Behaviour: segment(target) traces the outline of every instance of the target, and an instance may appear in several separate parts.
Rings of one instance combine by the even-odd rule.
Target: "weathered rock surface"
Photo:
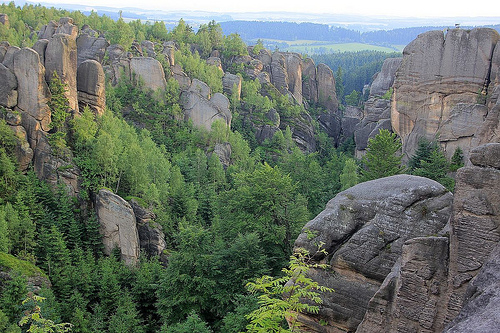
[[[40,128],[48,132],[51,119],[51,111],[47,104],[50,97],[50,93],[45,78],[45,68],[40,62],[39,54],[31,48],[24,48],[15,54],[14,61],[14,70],[18,83],[18,102],[17,107],[22,112],[23,124],[27,131],[30,142],[30,146],[34,149],[33,140],[36,142],[38,136],[37,132]],[[31,124],[29,126],[24,124]]]
[[[105,75],[101,64],[95,60],[86,60],[78,66],[77,75],[78,102],[82,111],[85,106],[88,106],[95,114],[100,115],[104,114],[105,104]]]
[[[388,333],[403,332],[441,332],[443,328],[443,321],[445,313],[444,300],[443,296],[447,286],[446,284],[448,257],[448,237],[418,237],[406,241],[403,246],[401,259],[397,262],[369,303],[367,312],[362,322],[357,328],[356,333],[386,332]]]
[[[316,253],[318,244],[325,244],[321,247],[329,253],[328,257],[316,256],[316,260],[326,260],[331,266],[331,271],[313,271],[310,276],[321,284],[335,289],[335,292],[326,294],[322,296],[324,302],[320,309],[318,316],[309,316],[303,321],[313,332],[335,332],[354,331],[362,320],[368,307],[369,301],[374,295],[401,255],[403,244],[409,239],[437,234],[446,224],[450,215],[453,195],[437,182],[425,178],[407,175],[398,175],[359,184],[339,194],[328,203],[325,210],[307,224],[295,242],[295,247],[303,247],[311,253]],[[319,324],[320,319],[327,321],[329,325],[325,326]]]
[[[10,27],[10,23],[8,15],[3,13],[0,13],[0,23],[4,25],[7,29],[8,28]]]
[[[16,46],[8,46],[2,62],[3,65],[8,68],[12,70],[13,68],[13,63],[15,54],[20,50],[20,48]]]
[[[240,76],[229,73],[225,73],[222,80],[224,93],[229,96],[233,93],[233,89],[236,96],[237,100],[240,100],[241,94],[242,79]]]
[[[109,42],[102,36],[96,37],[87,32],[88,33],[82,32],[76,40],[78,55],[77,64],[78,66],[86,60],[95,60],[101,63],[103,61],[107,47],[109,46]]]
[[[466,304],[461,310],[459,314],[443,333],[466,333],[470,332],[493,333],[498,332],[500,325],[500,315],[498,310],[500,305],[500,245],[497,245],[495,249],[491,252],[490,256],[481,269],[478,275],[470,282],[465,294]]]
[[[448,293],[449,297],[447,321],[452,320],[459,312],[464,304],[466,291],[469,281],[477,275],[485,262],[500,241],[500,190],[500,171],[497,167],[499,158],[500,143],[494,143],[478,147],[471,151],[471,160],[474,165],[457,170],[455,197],[453,204],[453,213],[451,219],[450,242],[451,242],[450,253],[449,288]]]
[[[401,137],[403,145],[403,153],[410,157],[416,148],[420,137],[425,137],[430,140],[437,139],[450,158],[456,147],[460,145],[466,157],[473,146],[472,141],[490,107],[481,100],[495,89],[495,80],[490,83],[490,69],[495,61],[494,51],[500,36],[496,30],[485,28],[477,28],[472,30],[451,29],[445,34],[441,31],[431,31],[420,35],[404,49],[402,62],[396,74],[391,114],[392,128]]]
[[[230,127],[232,116],[229,107],[229,101],[227,97],[220,93],[215,93],[210,98],[210,90],[206,84],[198,80],[194,79],[189,89],[182,92],[180,100],[184,111],[184,116],[186,121],[191,120],[194,126],[210,131],[213,122],[218,119],[222,120],[226,125]]]
[[[398,69],[402,62],[402,58],[388,58],[383,63],[381,71],[377,73],[371,85],[370,90],[370,96],[383,96],[393,85],[397,69]]]
[[[317,74],[316,74],[318,90],[318,103],[322,106],[327,110],[331,112],[337,112],[338,108],[338,101],[335,92],[336,92],[334,75],[331,69],[327,65],[323,64],[319,64],[317,67]]]
[[[165,236],[160,225],[154,221],[157,217],[154,213],[143,207],[134,199],[129,202],[133,210],[137,223],[137,227],[141,250],[150,256],[160,256],[166,248]]]
[[[0,105],[9,108],[11,108],[17,105],[17,99],[18,95],[17,90],[17,79],[13,72],[2,64],[0,62]]]
[[[134,212],[130,204],[119,196],[105,189],[101,189],[96,196],[96,211],[100,226],[100,231],[103,237],[104,250],[105,254],[110,255],[112,251],[116,247],[120,249],[122,260],[128,265],[134,265],[137,261],[139,257],[140,249],[139,239]]]
[[[166,81],[164,71],[162,66],[158,60],[148,57],[133,57],[130,61],[130,72],[133,73],[144,82],[145,87],[154,91],[159,90],[166,90]]]
[[[56,72],[62,83],[66,85],[66,90],[65,94],[68,99],[69,107],[73,110],[78,111],[77,80],[77,50],[75,38],[63,33],[57,33],[52,36],[47,45],[45,52],[45,78],[48,83],[53,79],[54,72]]]

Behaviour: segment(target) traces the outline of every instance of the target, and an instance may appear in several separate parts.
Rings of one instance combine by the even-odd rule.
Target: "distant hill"
[[[338,43],[353,42],[380,45],[406,45],[416,38],[421,33],[432,30],[444,30],[452,26],[425,26],[361,32],[353,29],[349,29],[325,24],[312,23],[253,21],[229,21],[220,23],[224,34],[238,33],[245,41],[250,41],[260,39],[268,39],[289,41],[302,40],[311,40],[326,41]],[[500,32],[500,23],[499,25],[489,26]],[[465,26],[464,29],[471,29],[471,26]]]

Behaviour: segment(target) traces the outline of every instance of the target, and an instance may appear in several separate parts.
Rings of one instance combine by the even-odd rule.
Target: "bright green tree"
[[[58,333],[71,332],[72,325],[69,323],[65,323],[57,324],[53,321],[42,316],[41,309],[38,303],[42,302],[45,298],[36,295],[31,293],[22,303],[22,304],[27,306],[31,304],[32,309],[23,316],[19,322],[19,326],[30,325],[26,332],[31,333]]]
[[[405,172],[405,167],[401,165],[402,156],[400,152],[402,145],[400,139],[396,137],[396,134],[382,128],[375,137],[369,139],[366,153],[362,159],[363,168],[361,170],[361,181],[366,181],[403,173]]]
[[[259,308],[248,315],[250,323],[247,327],[248,332],[260,332],[264,333],[273,332],[300,332],[300,324],[297,320],[299,313],[318,313],[319,308],[316,304],[322,304],[320,293],[333,292],[333,289],[323,286],[306,275],[310,269],[325,269],[327,265],[313,262],[307,250],[299,248],[295,252],[290,258],[290,262],[288,267],[282,269],[283,277],[274,278],[269,276],[263,276],[254,282],[247,283],[247,288],[251,293],[259,294],[258,298]]]
[[[344,167],[341,174],[340,173],[341,190],[343,191],[357,184],[358,184],[359,180],[358,171],[358,167],[354,159],[350,158],[346,160]]]

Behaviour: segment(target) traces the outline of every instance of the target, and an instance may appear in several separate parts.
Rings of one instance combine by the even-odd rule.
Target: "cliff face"
[[[330,254],[327,258],[317,257],[316,260],[326,260],[331,266],[331,271],[311,271],[310,276],[321,284],[334,288],[335,292],[321,296],[324,302],[318,315],[303,315],[299,320],[312,332],[458,332],[477,331],[478,327],[485,328],[480,332],[495,332],[500,318],[494,309],[498,307],[498,250],[500,246],[500,195],[500,143],[491,143],[474,148],[470,153],[471,165],[458,170],[454,197],[438,184],[423,178],[404,175],[385,178],[360,184],[337,195],[316,218],[307,223],[295,244],[314,253],[316,244],[321,243]]]
[[[497,45],[500,35],[494,29],[478,28],[473,30],[451,29],[446,32],[440,31],[431,31],[420,35],[404,49],[402,62],[397,72],[393,87],[394,93],[391,108],[391,119],[393,130],[402,138],[404,154],[409,158],[415,150],[420,137],[438,141],[450,158],[457,147],[461,147],[466,157],[472,148],[493,138],[491,119],[498,111],[494,110],[498,95],[498,49]]]

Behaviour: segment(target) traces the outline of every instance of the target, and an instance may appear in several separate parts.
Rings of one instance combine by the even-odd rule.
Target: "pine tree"
[[[343,191],[357,184],[358,184],[359,180],[358,171],[358,167],[355,161],[355,160],[350,158],[346,160],[344,167],[340,176],[341,187],[341,191]]]
[[[405,171],[405,167],[401,165],[402,155],[399,153],[402,146],[401,141],[397,138],[395,133],[391,133],[389,130],[381,129],[375,137],[369,139],[365,155],[362,159],[363,168],[361,171],[361,181],[366,181],[403,173]]]

